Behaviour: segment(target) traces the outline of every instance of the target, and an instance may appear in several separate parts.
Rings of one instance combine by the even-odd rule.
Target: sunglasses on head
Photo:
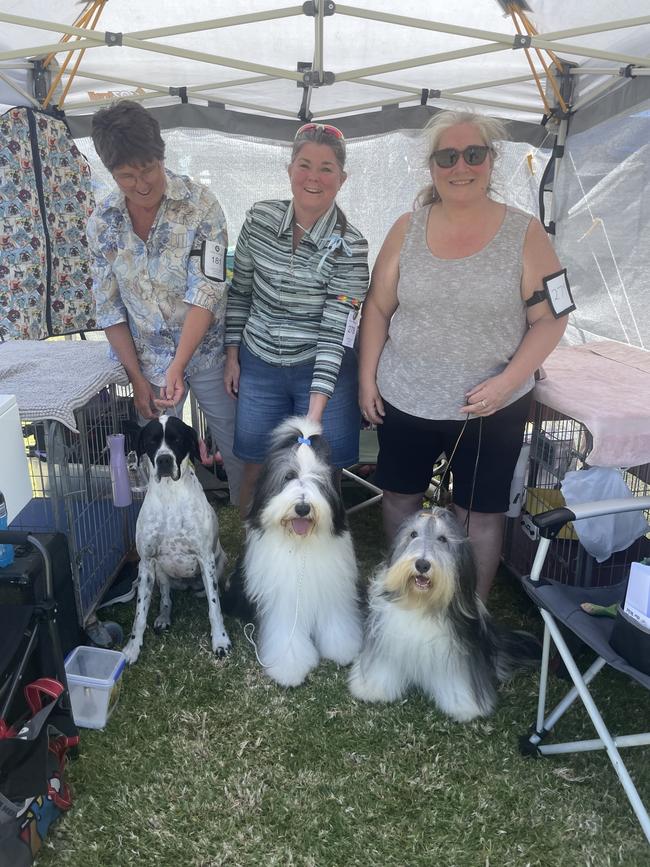
[[[465,163],[470,166],[477,166],[482,164],[491,150],[490,146],[482,145],[471,145],[460,151],[454,148],[445,148],[433,152],[433,158],[438,166],[442,168],[449,168],[455,166],[462,154]]]
[[[296,139],[305,134],[321,130],[326,134],[340,140],[344,140],[344,135],[338,128],[332,125],[311,122],[305,124],[298,129],[295,136]]]

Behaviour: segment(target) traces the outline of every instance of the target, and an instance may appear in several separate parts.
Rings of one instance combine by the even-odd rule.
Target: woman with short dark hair
[[[221,207],[212,193],[205,187],[164,168],[165,147],[157,120],[137,102],[122,101],[93,115],[92,136],[98,153],[118,188],[98,204],[88,224],[87,235],[94,258],[93,285],[99,326],[103,327],[114,354],[124,366],[133,386],[135,407],[142,423],[163,411],[180,413],[188,384],[202,410],[223,457],[233,504],[238,502],[242,464],[232,453],[235,405],[225,392],[223,383],[225,291],[226,223]]]

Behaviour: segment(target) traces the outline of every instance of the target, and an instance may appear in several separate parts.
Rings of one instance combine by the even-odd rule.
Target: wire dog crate
[[[58,531],[67,534],[78,617],[81,626],[86,625],[102,596],[125,561],[134,544],[136,521],[142,499],[134,499],[130,506],[117,508],[113,503],[107,436],[113,433],[126,433],[127,450],[134,447],[133,434],[137,431],[130,388],[112,384],[102,389],[81,408],[74,412],[78,434],[56,421],[23,422],[23,435],[32,486],[32,499],[12,523],[12,529],[34,532]]]
[[[540,403],[533,403],[532,423],[526,429],[530,450],[524,507],[521,518],[507,518],[503,550],[503,560],[506,566],[519,577],[530,573],[538,543],[526,532],[526,517],[565,505],[559,486],[567,472],[587,466],[592,444],[591,434],[583,424]],[[625,550],[615,553],[602,563],[598,563],[581,545],[572,525],[568,523],[551,544],[544,567],[544,578],[579,586],[609,586],[627,579],[630,563],[650,556],[650,538],[643,536]],[[625,482],[635,496],[647,496],[650,492],[650,464],[626,469],[624,474]]]

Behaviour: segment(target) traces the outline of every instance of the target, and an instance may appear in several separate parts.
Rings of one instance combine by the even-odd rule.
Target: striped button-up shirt
[[[311,391],[332,396],[344,351],[343,338],[350,312],[358,313],[367,292],[369,280],[367,242],[356,228],[348,224],[342,236],[337,221],[337,212],[335,204],[305,233],[294,252],[292,233],[294,214],[293,203],[288,201],[263,201],[255,204],[248,212],[236,246],[233,277],[228,292],[226,320],[226,345],[239,345],[242,339],[249,350],[264,361],[277,366],[287,366],[314,361]]]
[[[222,363],[225,310],[225,283],[207,279],[202,272],[200,255],[189,255],[192,250],[200,250],[205,240],[215,241],[227,248],[226,222],[221,208],[214,195],[204,186],[167,171],[166,190],[146,243],[135,234],[123,194],[118,188],[96,207],[87,226],[87,236],[93,256],[93,291],[96,302],[98,325],[104,328],[124,322],[128,322],[143,375],[154,385],[164,385],[166,372],[175,355],[189,304],[204,308],[214,313],[214,320],[187,366],[188,375]]]

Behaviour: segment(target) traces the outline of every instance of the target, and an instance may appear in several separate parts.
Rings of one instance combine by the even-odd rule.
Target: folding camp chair
[[[545,558],[552,541],[567,522],[616,513],[650,509],[650,496],[585,503],[542,513],[533,519],[541,535],[530,575],[522,578],[523,586],[538,607],[545,624],[537,717],[531,732],[520,739],[520,750],[527,755],[549,755],[605,749],[645,834],[650,843],[650,818],[619,752],[619,747],[650,745],[650,732],[618,736],[611,735],[588,688],[589,683],[607,665],[629,676],[650,690],[650,678],[615,652],[609,642],[614,622],[612,618],[591,616],[582,610],[581,603],[588,602],[605,605],[624,601],[626,583],[604,588],[588,588],[572,586],[540,578]],[[599,736],[594,739],[552,744],[543,743],[554,726],[579,696]],[[551,638],[557,649],[574,685],[558,705],[547,715],[545,709]],[[561,630],[560,624],[596,652],[597,658],[582,675],[579,670]]]
[[[359,448],[359,460],[357,464],[342,470],[343,477],[358,484],[370,492],[371,496],[359,503],[353,505],[346,509],[348,515],[370,506],[381,501],[383,491],[358,472],[361,467],[375,465],[377,461],[378,445],[376,429],[360,429]]]
[[[360,432],[359,451],[359,460],[357,464],[342,470],[343,477],[359,484],[372,494],[367,499],[346,509],[348,515],[358,511],[381,501],[384,492],[358,472],[362,466],[372,466],[376,464],[379,449],[376,428],[362,428]],[[432,469],[431,482],[424,497],[438,504],[442,504],[448,493],[446,481],[448,466],[446,457],[444,453],[439,456]]]

